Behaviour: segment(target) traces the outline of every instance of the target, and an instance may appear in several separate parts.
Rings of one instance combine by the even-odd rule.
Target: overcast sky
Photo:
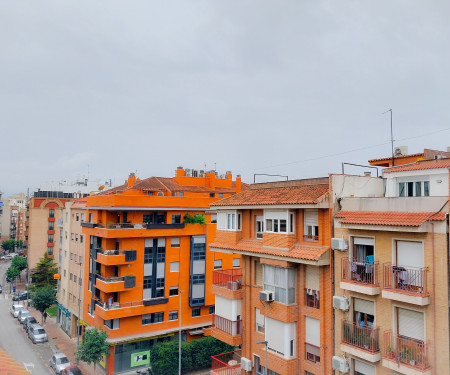
[[[249,183],[255,173],[283,174],[293,178],[326,176],[330,172],[341,172],[341,162],[367,164],[367,159],[390,156],[390,115],[381,113],[393,107],[395,145],[407,145],[411,154],[427,148],[444,149],[450,145],[450,21],[450,4],[447,0],[327,1],[314,0],[278,1],[211,0],[207,1],[160,1],[0,0],[0,189],[7,195],[34,190],[46,181],[73,180],[80,174],[121,184],[132,170],[142,178],[153,176],[172,176],[177,166],[199,169],[213,169],[215,163],[220,174],[229,169]]]

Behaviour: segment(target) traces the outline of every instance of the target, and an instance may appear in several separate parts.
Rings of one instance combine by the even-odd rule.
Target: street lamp
[[[265,375],[267,375],[268,371],[267,360],[268,342],[269,341],[259,341],[255,343],[258,344],[264,344],[265,346],[265,372],[264,370]]]

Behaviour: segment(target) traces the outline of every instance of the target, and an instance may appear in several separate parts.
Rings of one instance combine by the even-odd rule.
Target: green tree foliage
[[[12,281],[10,282],[14,282],[15,279],[20,276],[20,271],[17,267],[11,266],[7,269],[6,276]]]
[[[18,242],[13,239],[7,239],[9,240],[4,240],[1,245],[2,249],[9,252],[13,251],[17,243]]]
[[[44,257],[40,259],[40,261],[36,264],[36,268],[32,272],[32,280],[33,288],[40,288],[45,286],[49,286],[56,287],[57,281],[54,276],[58,271],[57,263],[54,262],[52,258],[49,257],[47,252],[45,252]]]
[[[25,257],[19,256],[17,256],[12,259],[11,266],[19,269],[19,271],[21,271],[27,268],[27,261]]]
[[[36,288],[33,292],[31,296],[31,303],[33,307],[40,311],[42,316],[43,321],[43,314],[45,310],[51,306],[56,303],[56,297],[54,288],[51,286],[45,286],[40,288]]]
[[[95,328],[89,329],[85,332],[84,337],[83,343],[79,346],[78,350],[75,354],[77,359],[85,362],[89,365],[93,363],[94,365],[94,373],[95,369],[96,363],[100,361],[104,355],[106,355],[109,351],[109,345],[106,340],[108,336],[107,332],[101,331],[94,327]]]
[[[211,356],[227,352],[233,351],[235,348],[210,336],[198,340],[194,340],[188,343],[182,343],[182,373],[211,367]],[[178,374],[178,366],[174,366],[176,362],[178,364],[178,341],[171,341],[155,344],[151,350],[151,365],[154,375],[174,375]]]
[[[184,220],[183,222],[186,224],[205,224],[206,222],[205,218],[203,215],[199,214],[194,215],[194,216],[190,214],[185,214],[183,218]]]

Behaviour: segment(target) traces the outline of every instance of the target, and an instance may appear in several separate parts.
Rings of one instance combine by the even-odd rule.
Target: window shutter
[[[423,245],[421,242],[403,241],[397,241],[397,265],[407,267],[416,267],[420,268],[424,267]]]
[[[423,313],[401,308],[397,308],[398,320],[398,334],[404,336],[412,338],[423,341],[425,337],[424,332],[424,317]]]
[[[306,264],[305,281],[305,286],[307,289],[311,289],[317,291],[321,290],[320,289],[319,266],[307,265]]]
[[[355,371],[365,375],[376,375],[376,371],[375,367],[366,363],[361,361],[355,360]]]
[[[320,320],[308,317],[306,317],[305,320],[305,342],[312,345],[319,347],[320,347]]]
[[[284,334],[285,332],[284,327],[284,323],[280,321],[266,317],[266,321],[265,338],[268,342],[268,347],[273,350],[280,354],[284,355]]]
[[[256,323],[262,326],[264,326],[264,314],[263,316],[260,312],[260,309],[257,308],[255,309],[256,313]]]
[[[374,302],[373,301],[363,300],[365,299],[354,298],[354,311],[355,311],[368,314],[374,316],[375,314]]]
[[[227,227],[227,216],[226,212],[219,212],[217,215],[217,229],[221,230],[225,230]]]
[[[375,245],[374,240],[373,238],[366,238],[358,237],[354,237],[353,240],[353,244],[356,245],[366,245],[373,246]]]
[[[255,282],[257,286],[261,286],[262,288],[263,272],[263,268],[261,263],[257,262],[256,263],[256,278]]]
[[[318,210],[316,209],[305,209],[304,212],[304,220],[305,226],[317,226],[318,224]]]

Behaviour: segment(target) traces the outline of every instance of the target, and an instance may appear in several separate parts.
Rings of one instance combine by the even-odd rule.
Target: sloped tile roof
[[[424,160],[420,161],[410,164],[393,167],[384,169],[383,173],[401,172],[406,171],[422,170],[433,169],[446,168],[450,168],[450,158],[446,158],[444,159],[428,160]]]
[[[220,243],[217,242],[210,244],[210,248],[215,248],[232,250],[255,253],[255,255],[269,255],[278,256],[286,258],[290,258],[314,261],[320,260],[321,256],[327,252],[330,247],[326,246],[309,246],[297,244],[293,246],[290,250],[279,250],[275,248],[264,247],[261,240],[247,240],[239,240],[236,244]]]
[[[116,193],[121,192],[127,189],[127,183],[125,183],[125,184],[113,187],[107,190],[103,191],[102,191],[96,195],[105,195],[112,194]]]
[[[299,204],[316,204],[328,194],[328,184],[318,184],[316,185],[311,185],[269,188],[252,188],[235,195],[213,203],[212,206],[229,206],[252,205],[276,205]]]
[[[376,225],[399,226],[404,226],[417,227],[421,225],[429,219],[436,221],[441,221],[445,220],[446,213],[442,212],[437,213],[431,212],[386,212],[364,211],[341,211],[335,217],[343,224],[355,224]]]

